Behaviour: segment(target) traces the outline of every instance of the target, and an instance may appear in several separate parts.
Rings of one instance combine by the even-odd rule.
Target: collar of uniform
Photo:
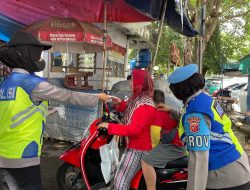
[[[15,68],[11,71],[14,72],[16,72],[25,74],[29,74],[29,72],[21,68]]]
[[[202,93],[203,91],[204,90],[200,90],[198,91],[194,94],[190,96],[187,100],[185,104],[185,107],[187,107],[188,103],[195,97]]]

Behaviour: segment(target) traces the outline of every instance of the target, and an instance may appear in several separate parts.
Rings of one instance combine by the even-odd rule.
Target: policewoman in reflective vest
[[[97,106],[99,99],[105,101],[110,97],[105,94],[89,94],[78,92],[74,92],[51,85],[46,80],[35,75],[34,72],[42,71],[45,67],[45,61],[40,59],[42,51],[50,49],[52,45],[43,44],[38,41],[32,34],[24,32],[17,32],[8,43],[0,47],[0,61],[6,65],[13,69],[10,75],[0,86],[0,190],[38,190],[42,189],[40,174],[40,158],[43,139],[43,133],[46,121],[46,117],[48,108],[48,100],[52,100],[84,106]]]
[[[197,72],[198,68],[196,64],[191,64],[178,68],[168,77],[168,81],[170,84],[170,88],[176,97],[185,104],[180,121],[179,128],[179,134],[181,139],[189,152],[188,174],[188,183],[187,190],[223,189],[224,190],[250,190],[250,169],[247,156],[242,147],[238,141],[231,128],[232,123],[221,107],[218,102],[214,100],[202,90],[205,84],[204,77]]]

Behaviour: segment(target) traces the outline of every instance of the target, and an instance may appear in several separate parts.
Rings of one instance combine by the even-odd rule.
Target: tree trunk
[[[193,57],[193,53],[192,49],[193,51],[194,38],[186,38],[186,41],[184,49],[184,65],[191,63],[193,63],[194,62]]]
[[[221,4],[221,0],[208,0],[206,6],[207,11],[206,18],[206,29],[204,37],[204,42],[202,50],[203,54],[211,37],[218,23],[219,15],[219,8]],[[185,59],[184,64],[190,63],[195,61],[197,63],[198,59],[197,59],[199,55],[197,54],[198,52],[198,47],[199,43],[195,43],[196,40],[188,38],[186,38],[186,46],[184,50]],[[200,28],[200,17],[199,13],[202,3],[203,0],[197,0],[196,3],[196,7],[191,7],[191,5],[189,5],[189,13],[191,13],[191,22],[196,29]],[[193,50],[191,49],[189,48],[193,48]],[[203,69],[207,70],[206,68]]]
[[[185,45],[186,44],[184,48],[184,65],[189,64],[187,63],[192,63],[197,62],[196,58],[195,57],[196,51],[193,50],[196,49],[196,42],[195,38],[192,38],[188,37],[187,36]],[[197,0],[196,5],[197,6],[193,7],[192,6],[189,1],[188,6],[189,13],[188,13],[191,17],[190,22],[191,20],[192,25],[196,27],[198,23],[199,19],[198,16],[199,16],[198,12],[199,13],[200,2],[201,1]]]

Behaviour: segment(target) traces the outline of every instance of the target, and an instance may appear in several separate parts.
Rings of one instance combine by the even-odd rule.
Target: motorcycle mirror
[[[101,128],[103,127],[99,128],[98,127],[98,131],[100,135],[108,135],[108,131],[107,128]]]

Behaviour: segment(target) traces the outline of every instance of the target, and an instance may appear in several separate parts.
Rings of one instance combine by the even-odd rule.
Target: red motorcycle
[[[61,190],[111,190],[110,183],[106,184],[102,175],[101,168],[101,160],[99,148],[103,145],[108,144],[112,139],[114,137],[107,134],[107,130],[102,128],[98,129],[97,125],[101,122],[117,122],[111,118],[109,112],[106,112],[102,118],[96,120],[91,124],[87,130],[86,130],[88,134],[85,134],[83,139],[78,143],[70,147],[60,158],[63,162],[63,163],[59,168],[57,172],[57,181],[58,185]],[[188,173],[187,168],[187,159],[188,158],[185,157],[172,161],[168,163],[165,169],[156,169],[157,179],[157,190],[185,190],[186,186]],[[145,182],[141,170],[140,170],[133,179],[131,183],[130,189],[137,190],[146,190]]]

